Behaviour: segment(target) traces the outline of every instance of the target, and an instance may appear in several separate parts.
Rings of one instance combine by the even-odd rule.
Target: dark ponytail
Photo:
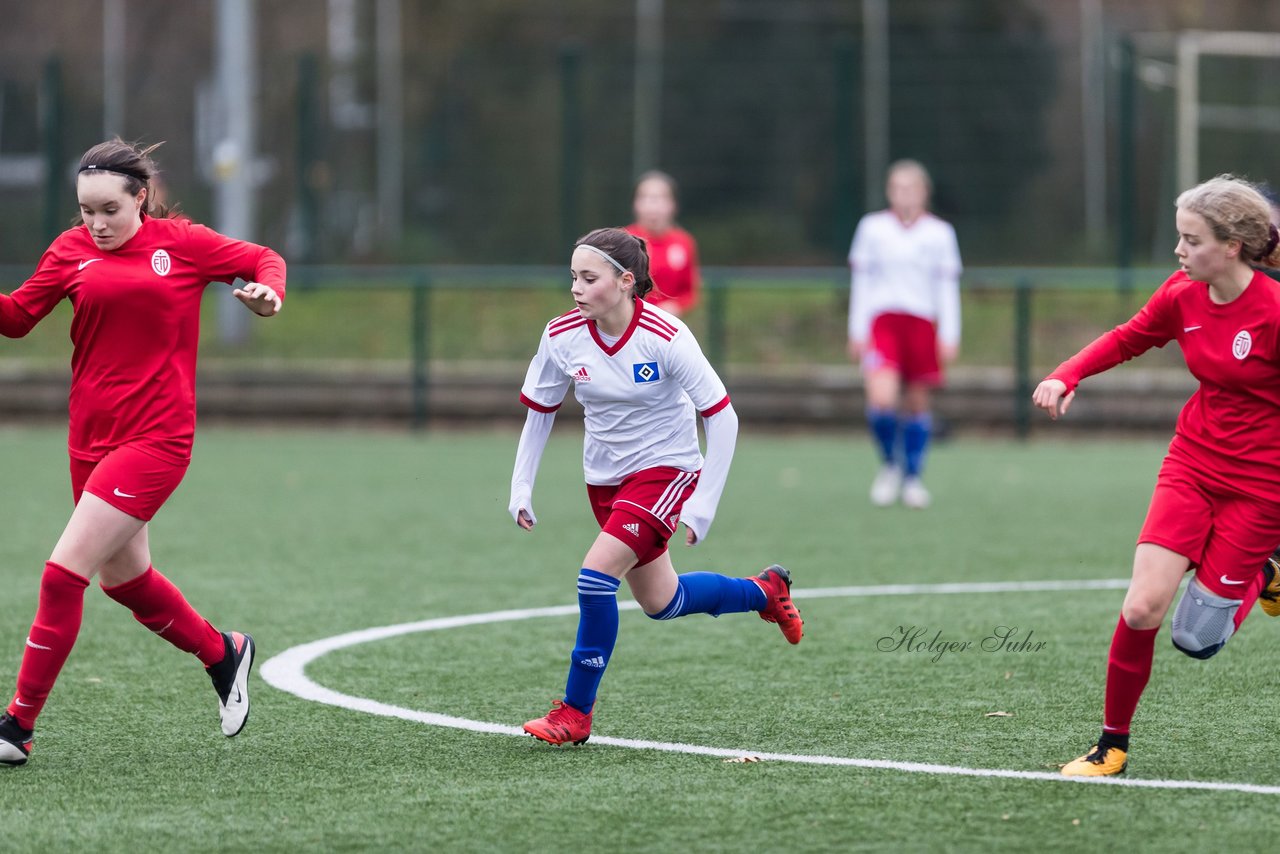
[[[1280,245],[1280,231],[1273,223],[1269,228],[1267,242],[1255,258],[1255,262],[1274,269],[1280,261],[1280,257],[1277,253],[1277,249]]]
[[[145,188],[147,192],[145,203],[145,212],[152,217],[164,217],[168,215],[168,209],[154,198],[155,180],[159,174],[159,169],[150,156],[162,143],[142,148],[117,138],[97,144],[82,154],[78,168],[78,174],[89,172],[108,172],[124,178],[126,191],[133,196]]]
[[[649,259],[646,242],[621,228],[600,228],[592,231],[575,241],[575,247],[586,245],[605,253],[635,277],[634,294],[641,299],[655,288],[649,270]]]
[[[651,292],[655,286],[654,281],[649,273],[649,258],[646,241],[642,237],[631,235],[638,245],[643,273],[643,277],[638,271],[633,269],[637,279],[635,289],[637,297],[642,298]]]

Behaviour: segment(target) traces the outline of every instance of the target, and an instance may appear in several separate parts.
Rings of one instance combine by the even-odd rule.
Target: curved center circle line
[[[359,712],[424,724],[486,734],[527,737],[520,727],[410,709],[338,692],[320,685],[305,675],[307,665],[334,651],[409,634],[470,626],[578,614],[577,604],[453,616],[358,630],[292,647],[271,658],[259,668],[260,677],[270,686],[303,699]],[[1220,781],[1064,777],[1057,773],[969,767],[926,763],[820,755],[776,753],[592,735],[593,744],[722,758],[757,757],[761,760],[951,776],[1031,780],[1158,789],[1224,791],[1273,795],[1280,794],[1280,786]],[[829,598],[972,593],[1073,591],[1127,588],[1128,579],[886,585],[795,590],[793,598]],[[634,602],[621,602],[619,610],[636,610],[639,606]]]

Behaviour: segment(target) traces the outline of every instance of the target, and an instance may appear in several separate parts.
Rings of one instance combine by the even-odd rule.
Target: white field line
[[[304,673],[308,664],[336,650],[410,634],[470,626],[578,614],[577,604],[446,617],[359,630],[295,646],[275,656],[260,666],[260,676],[271,686],[301,698],[354,711],[471,732],[525,737],[519,727],[399,707],[334,691],[314,682]],[[593,744],[722,758],[756,757],[765,761],[848,767],[937,775],[1046,781],[1158,789],[1217,791],[1280,795],[1280,786],[1218,781],[1104,778],[1068,778],[1056,773],[943,765],[939,764],[818,755],[776,753],[592,735]],[[890,585],[796,590],[795,598],[867,597],[934,594],[1065,591],[1123,589],[1129,582],[1124,579]],[[619,609],[634,610],[639,606],[633,602],[620,602]]]

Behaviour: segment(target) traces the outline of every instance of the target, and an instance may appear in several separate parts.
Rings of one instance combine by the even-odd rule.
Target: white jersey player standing
[[[904,505],[919,509],[927,506],[931,498],[920,477],[932,427],[930,392],[943,384],[943,366],[956,358],[960,337],[960,256],[953,226],[929,213],[930,177],[922,165],[914,160],[899,160],[889,167],[886,191],[890,209],[865,215],[857,227],[848,258],[852,274],[849,325],[849,356],[862,364],[866,391],[868,424],[883,463],[871,488],[871,501],[879,506],[891,505],[901,496]]]
[[[735,447],[738,421],[724,386],[686,326],[678,318],[641,300],[653,286],[645,242],[620,228],[592,230],[576,243],[571,262],[572,293],[578,308],[551,321],[544,330],[520,397],[529,410],[516,455],[509,509],[520,528],[531,530],[536,523],[531,498],[537,468],[557,410],[571,386],[585,411],[584,469],[589,500],[601,530],[585,556],[578,578],[580,620],[564,696],[547,715],[524,724],[526,732],[552,744],[583,743],[589,738],[597,690],[615,644],[618,628],[617,591],[624,576],[636,600],[651,619],[667,620],[695,613],[758,612],[763,619],[777,623],[791,644],[800,642],[803,621],[790,598],[790,573],[776,564],[750,579],[707,573],[676,574],[666,545],[683,518],[688,546],[704,540],[714,518]],[[708,440],[705,462],[699,447],[695,419],[700,414]]]

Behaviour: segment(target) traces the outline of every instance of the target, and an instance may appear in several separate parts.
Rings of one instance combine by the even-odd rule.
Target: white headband
[[[579,245],[580,248],[585,248],[597,254],[606,260],[619,271],[619,273],[625,274],[628,270],[611,256],[602,250],[594,246],[584,243]]]

